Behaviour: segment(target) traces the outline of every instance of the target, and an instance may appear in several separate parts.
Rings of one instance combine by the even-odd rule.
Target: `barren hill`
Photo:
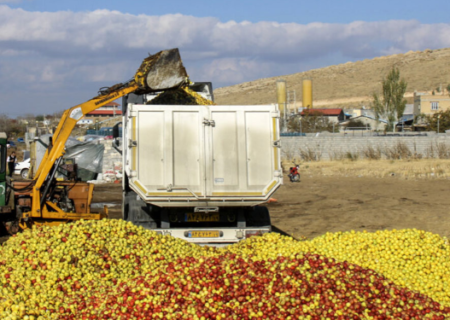
[[[215,100],[217,104],[257,104],[276,103],[276,80],[285,79],[288,91],[295,91],[296,99],[295,107],[302,107],[302,79],[313,79],[313,107],[334,107],[349,108],[365,106],[370,106],[373,92],[381,93],[381,81],[394,66],[399,68],[401,76],[408,83],[407,92],[408,102],[412,103],[413,91],[433,91],[441,85],[444,90],[450,82],[450,48],[444,49],[419,51],[374,58],[374,59],[346,63],[289,75],[261,79],[214,90]],[[295,108],[292,103],[289,108]]]

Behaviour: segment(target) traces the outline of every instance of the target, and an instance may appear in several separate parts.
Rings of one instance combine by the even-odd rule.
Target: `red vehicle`
[[[291,182],[300,182],[300,176],[299,169],[299,165],[295,165],[294,167],[290,167],[290,171],[288,175],[290,179]]]

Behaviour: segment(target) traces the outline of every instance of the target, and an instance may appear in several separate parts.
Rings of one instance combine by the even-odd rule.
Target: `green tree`
[[[406,99],[403,98],[406,91],[407,85],[404,79],[400,79],[400,71],[396,68],[394,66],[385,79],[382,80],[382,94],[381,98],[377,93],[373,93],[373,108],[377,119],[384,119],[388,121],[386,131],[395,131],[395,125],[402,116],[406,105]]]
[[[433,114],[434,115],[425,116],[425,119],[427,123],[427,130],[430,131],[434,131],[442,133],[450,129],[450,110],[445,110],[447,111],[440,111]],[[439,130],[438,127],[438,122],[439,124]]]
[[[447,88],[446,88],[449,95],[450,95],[450,84],[448,84]]]

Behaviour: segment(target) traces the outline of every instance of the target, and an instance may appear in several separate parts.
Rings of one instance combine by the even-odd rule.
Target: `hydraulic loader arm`
[[[119,98],[137,90],[145,92],[150,92],[161,91],[181,86],[188,82],[188,77],[177,48],[162,51],[148,57],[144,60],[135,75],[134,79],[124,84],[117,84],[100,93],[99,95],[88,101],[73,107],[65,111],[51,140],[48,148],[41,162],[34,179],[34,185],[32,191],[32,200],[31,217],[42,217],[42,212],[51,183],[56,173],[57,167],[65,152],[65,144],[76,124],[84,115],[101,107]]]
[[[109,89],[107,93],[98,95],[98,96],[88,101],[73,107],[65,111],[51,139],[50,145],[45,154],[35,175],[36,186],[41,186],[48,173],[56,160],[64,154],[65,144],[78,121],[85,115],[129,93],[136,91],[139,87],[134,80],[122,85],[116,85]]]

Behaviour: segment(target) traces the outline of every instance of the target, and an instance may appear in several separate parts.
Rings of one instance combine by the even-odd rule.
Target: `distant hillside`
[[[399,54],[337,65],[294,74],[257,80],[214,90],[215,100],[217,104],[263,104],[276,102],[276,81],[280,79],[286,80],[288,91],[295,90],[296,98],[296,107],[301,107],[302,101],[302,80],[308,78],[313,80],[313,107],[335,107],[348,108],[366,106],[370,106],[373,92],[381,93],[381,81],[394,66],[399,68],[401,75],[408,83],[407,92],[408,102],[412,103],[413,90],[422,91],[433,91],[442,84],[443,89],[450,83],[450,48],[444,49],[419,51],[415,52],[411,51],[404,54]]]

